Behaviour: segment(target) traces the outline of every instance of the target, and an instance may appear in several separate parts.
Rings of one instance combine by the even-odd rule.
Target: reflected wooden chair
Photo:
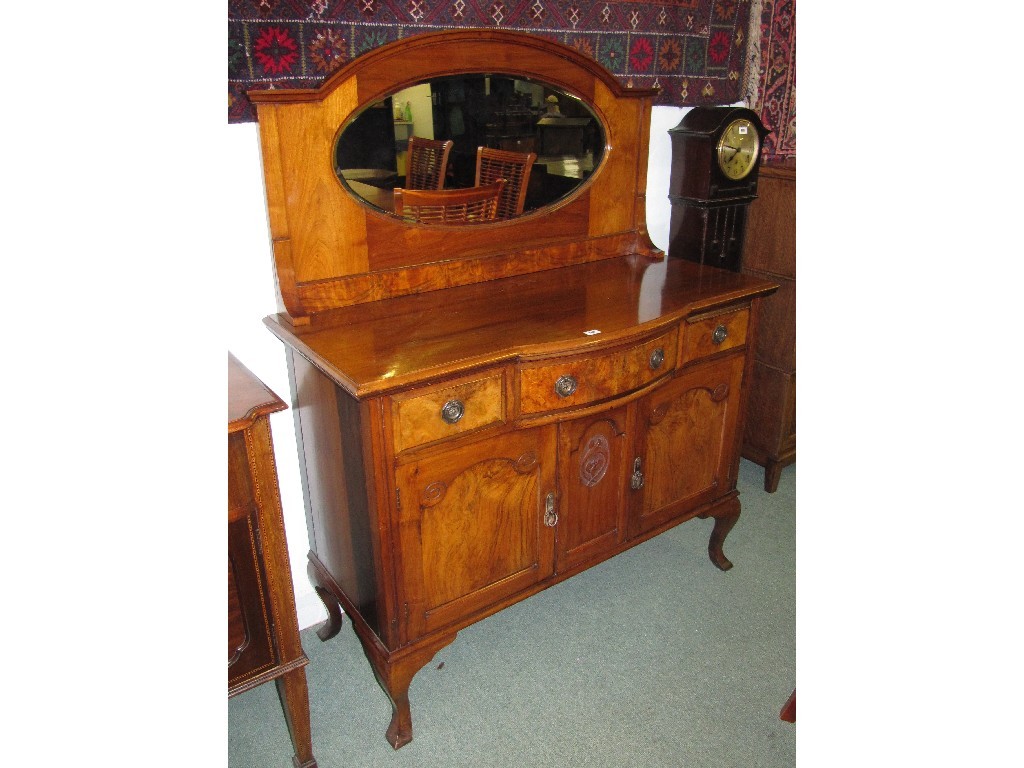
[[[499,178],[505,179],[507,183],[499,203],[496,218],[506,219],[523,213],[528,183],[533,164],[537,157],[536,153],[521,153],[482,147],[478,147],[477,152],[475,182],[477,186],[490,183]]]
[[[422,190],[438,190],[443,189],[449,155],[453,145],[453,140],[443,141],[411,136],[408,142],[406,181],[405,189]]]
[[[467,224],[494,220],[500,196],[506,184],[505,179],[499,179],[493,183],[465,189],[433,190],[414,190],[394,188],[394,212],[404,218],[424,224]]]

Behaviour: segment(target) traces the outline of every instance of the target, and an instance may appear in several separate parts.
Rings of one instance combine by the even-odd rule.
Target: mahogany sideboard
[[[300,642],[269,419],[269,414],[288,408],[284,403],[229,352],[228,361],[228,692],[229,698],[273,679],[278,689],[294,748],[293,763],[296,768],[314,768],[317,764],[312,753],[308,693],[304,667],[308,662]]]
[[[531,35],[487,29],[417,35],[359,56],[316,89],[255,91],[280,311],[264,322],[286,346],[310,542],[308,573],[330,616],[318,635],[325,641],[340,631],[343,607],[394,710],[385,738],[396,749],[413,738],[409,688],[413,676],[463,628],[695,516],[715,518],[707,551],[718,569],[731,568],[722,544],[741,513],[736,484],[744,407],[759,302],[776,288],[770,281],[666,257],[649,241],[644,218],[650,112],[655,91],[624,88],[598,64],[568,47]],[[515,78],[516,92],[580,102],[601,128],[592,172],[565,183],[566,194],[505,222],[430,227],[407,221],[352,193],[330,161],[353,119],[407,85],[468,74],[498,79]]]
[[[777,292],[761,304],[761,328],[754,352],[750,397],[742,450],[743,456],[765,467],[764,486],[769,493],[777,489],[781,470],[796,460],[796,165],[795,160],[776,164],[765,164],[761,167],[757,198],[751,204],[748,216],[746,240],[740,268],[743,273],[771,280],[780,286]]]

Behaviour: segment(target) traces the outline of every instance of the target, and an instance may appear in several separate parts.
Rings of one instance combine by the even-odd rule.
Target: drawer
[[[598,355],[565,357],[520,365],[518,378],[520,411],[521,415],[530,415],[583,405],[615,397],[637,389],[672,370],[676,364],[678,331],[674,330],[630,347]]]
[[[750,311],[747,307],[739,310],[694,318],[684,322],[684,336],[682,356],[683,364],[714,354],[745,345]]]
[[[460,434],[504,421],[505,417],[503,374],[499,371],[475,378],[471,378],[430,390],[418,389],[392,397],[392,414],[396,453],[417,446],[453,437]]]

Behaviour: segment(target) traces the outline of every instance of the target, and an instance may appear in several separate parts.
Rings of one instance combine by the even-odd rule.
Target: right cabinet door
[[[636,456],[643,483],[634,473],[633,490],[640,495],[630,523],[630,535],[634,536],[657,527],[717,498],[731,490],[735,484],[733,473],[744,361],[743,355],[731,355],[708,362],[678,374],[675,379],[638,402]]]

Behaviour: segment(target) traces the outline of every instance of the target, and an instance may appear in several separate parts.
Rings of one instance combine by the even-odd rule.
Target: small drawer
[[[566,357],[534,363],[523,364],[519,370],[520,413],[525,416],[572,407],[576,407],[622,395],[639,388],[674,369],[676,362],[678,332],[674,330],[630,347],[599,355]]]
[[[503,383],[503,375],[501,371],[481,377],[465,380],[428,391],[418,389],[392,397],[392,413],[396,453],[413,447],[445,439],[492,424],[503,422],[505,413]]]
[[[684,336],[682,358],[684,364],[694,360],[745,345],[749,318],[749,307],[739,310],[707,316],[702,316],[688,320],[684,325]]]

